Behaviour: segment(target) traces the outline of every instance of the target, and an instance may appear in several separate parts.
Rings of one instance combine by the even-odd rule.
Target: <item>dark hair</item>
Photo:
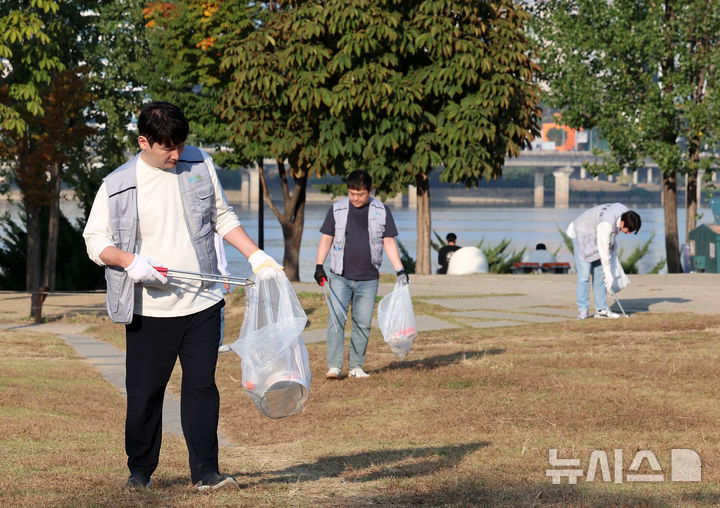
[[[634,211],[631,210],[626,212],[621,215],[621,221],[623,222],[623,226],[628,228],[628,231],[637,234],[641,226],[641,219],[639,215]]]
[[[172,104],[165,102],[153,102],[144,106],[140,114],[137,124],[139,135],[146,137],[151,147],[155,142],[169,147],[176,146],[185,142],[189,132],[189,124],[180,108]]]
[[[372,188],[372,178],[366,171],[362,170],[355,170],[349,174],[346,181],[348,189],[357,190],[365,190],[370,191]]]
[[[540,243],[536,244],[536,250],[546,250],[546,245],[543,243]]]
[[[457,240],[457,236],[453,233],[448,233],[446,236],[446,241],[449,242],[454,242]]]

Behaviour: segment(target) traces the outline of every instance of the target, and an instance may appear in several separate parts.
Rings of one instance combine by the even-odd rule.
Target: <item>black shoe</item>
[[[152,481],[149,476],[143,473],[131,473],[125,485],[125,489],[131,489],[148,488],[152,485]]]
[[[213,490],[225,487],[233,487],[237,488],[238,486],[236,479],[232,476],[228,475],[221,475],[218,473],[209,473],[204,476],[202,480],[196,483],[197,489],[201,491],[211,489]]]

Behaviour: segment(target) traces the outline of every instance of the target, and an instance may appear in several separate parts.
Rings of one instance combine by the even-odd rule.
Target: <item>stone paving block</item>
[[[521,296],[516,295],[512,296],[495,296],[459,298],[436,298],[424,300],[429,303],[441,306],[449,309],[453,311],[459,311],[481,309],[499,309],[504,310],[508,309],[525,308],[529,304],[527,296]]]
[[[324,342],[326,339],[327,330],[324,328],[320,329],[305,331],[303,332],[301,336],[305,344],[320,342]]]
[[[565,308],[545,307],[541,306],[536,307],[532,306],[525,306],[522,310],[533,313],[541,314],[546,315],[551,315],[564,316],[568,318],[575,319],[577,314],[577,310],[573,305],[572,309],[571,307]]]
[[[425,302],[436,305],[441,306],[453,311],[470,310],[476,309],[480,307],[485,307],[485,305],[480,303],[487,299],[483,298],[427,298],[429,299],[421,298]]]
[[[511,313],[495,311],[479,310],[473,311],[452,312],[452,316],[499,320],[507,320],[525,322],[534,322],[541,323],[563,321],[567,320],[567,318],[562,316],[550,316],[537,314],[521,313]]]
[[[518,326],[524,324],[528,324],[517,321],[466,321],[463,323],[470,327],[475,328],[486,328],[501,327]]]
[[[416,315],[415,318],[417,327],[419,331],[427,331],[440,330],[453,328],[457,328],[460,326],[443,320],[436,317],[423,315]]]
[[[427,331],[440,330],[460,327],[457,325],[432,316],[422,315],[415,315],[416,326],[419,331]],[[374,318],[372,322],[372,327],[378,328],[377,319]]]

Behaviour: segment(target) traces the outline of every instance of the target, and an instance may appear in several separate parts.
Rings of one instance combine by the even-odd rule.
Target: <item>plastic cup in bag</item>
[[[272,378],[268,380],[269,385],[263,390],[261,395],[255,392],[256,387],[253,383],[249,381],[245,383],[246,390],[250,398],[260,412],[269,417],[275,419],[293,415],[297,413],[301,410],[309,395],[309,391],[300,381],[296,373],[289,372],[278,373]]]
[[[309,395],[310,377],[309,359],[306,347],[300,335],[308,320],[289,281],[283,272],[266,269],[255,276],[255,284],[247,289],[246,311],[239,337],[231,347],[242,359],[243,387],[256,408],[265,416],[275,419],[294,415],[302,409]]]
[[[243,362],[243,387],[253,403],[260,412],[267,417],[275,419],[282,418],[296,414],[302,409],[309,395],[309,384],[310,378],[309,369],[305,370],[303,366],[309,364],[307,351],[303,343],[297,341],[289,347],[279,352],[275,357],[265,361],[260,360],[257,355],[248,354]]]

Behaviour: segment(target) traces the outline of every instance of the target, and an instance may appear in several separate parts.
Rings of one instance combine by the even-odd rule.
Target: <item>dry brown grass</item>
[[[396,359],[373,329],[366,367],[372,377],[360,380],[325,381],[324,343],[308,345],[313,377],[310,397],[301,415],[272,421],[259,414],[241,388],[241,363],[234,353],[220,356],[216,378],[221,391],[221,431],[234,445],[220,449],[221,470],[237,475],[243,490],[200,495],[190,488],[184,446],[180,438],[167,436],[153,488],[143,493],[121,491],[125,475],[122,435],[124,403],[117,393],[55,338],[4,333],[1,340],[3,368],[0,383],[3,399],[0,453],[12,459],[2,466],[0,502],[3,506],[95,505],[100,506],[418,506],[715,506],[720,504],[720,409],[717,404],[720,316],[674,315],[636,315],[630,320],[567,322],[492,329],[463,329],[422,333],[407,359]],[[580,458],[585,471],[592,450],[605,450],[611,462],[613,449],[623,449],[625,473],[637,450],[650,450],[657,456],[667,480],[661,483],[587,483],[552,485],[546,474],[549,448],[558,448],[562,458]],[[703,459],[703,478],[701,483],[670,482],[670,450],[690,447]],[[236,336],[242,304],[228,305],[228,337]],[[99,336],[121,335],[122,328],[99,322],[93,332]]]

